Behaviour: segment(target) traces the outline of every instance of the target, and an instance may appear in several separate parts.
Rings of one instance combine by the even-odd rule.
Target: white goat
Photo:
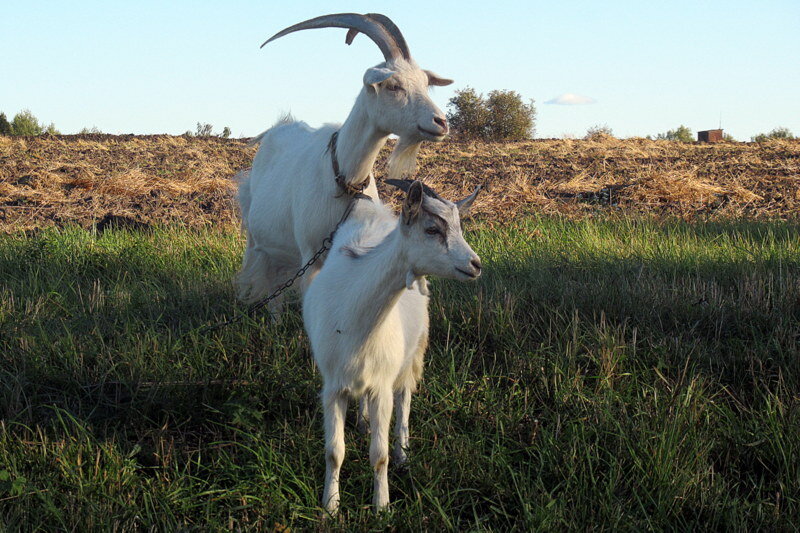
[[[375,159],[391,133],[400,137],[390,159],[390,175],[399,177],[413,171],[419,144],[424,140],[442,141],[449,131],[445,116],[426,94],[430,86],[453,83],[419,67],[411,57],[400,31],[387,17],[377,14],[338,14],[318,17],[286,28],[269,39],[264,44],[295,31],[314,28],[340,27],[349,29],[346,40],[348,45],[360,31],[371,38],[383,52],[386,61],[367,70],[363,78],[363,87],[347,119],[340,128],[329,125],[314,130],[304,123],[285,119],[253,140],[261,144],[248,177],[240,186],[239,196],[247,244],[242,267],[237,278],[240,299],[252,302],[269,293],[311,258],[344,213],[351,198],[343,189],[367,185],[365,191],[375,202],[379,202],[374,181],[370,179]],[[323,262],[319,261],[305,276],[302,286],[307,286]],[[280,312],[282,300],[278,299],[269,306],[272,312]]]
[[[459,214],[469,208],[479,191],[455,204],[443,199],[417,181],[387,180],[407,191],[399,221],[382,204],[358,201],[349,220],[340,227],[327,260],[303,297],[303,317],[315,359],[323,378],[322,400],[324,412],[326,470],[323,504],[329,513],[336,513],[339,503],[339,475],[344,453],[344,421],[348,397],[366,395],[371,429],[370,461],[374,470],[374,506],[378,510],[388,505],[388,429],[394,402],[396,409],[394,460],[403,464],[409,437],[408,422],[411,395],[422,373],[423,356],[428,343],[428,296],[417,290],[408,290],[424,274],[473,281],[481,272],[481,261],[462,236]]]

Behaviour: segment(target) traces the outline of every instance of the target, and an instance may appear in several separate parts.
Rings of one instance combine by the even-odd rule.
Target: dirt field
[[[607,137],[596,140],[540,140],[517,143],[477,143],[448,141],[440,145],[424,144],[417,176],[447,196],[462,196],[478,183],[487,184],[487,191],[475,204],[477,214],[500,221],[532,212],[580,217],[609,212],[644,213],[685,218],[706,217],[797,218],[800,213],[800,141],[775,141],[761,144],[751,143],[687,144],[639,139],[621,140]],[[30,230],[47,226],[77,224],[86,227],[114,222],[136,226],[165,222],[196,226],[237,224],[234,173],[249,166],[255,151],[244,140],[163,136],[74,135],[31,138],[0,137],[0,232]],[[379,183],[383,177],[388,147],[382,154],[376,169]]]

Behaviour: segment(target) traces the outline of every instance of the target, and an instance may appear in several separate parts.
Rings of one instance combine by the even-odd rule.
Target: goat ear
[[[473,193],[467,197],[463,199],[456,202],[455,203],[459,211],[459,215],[462,217],[466,216],[469,212],[471,206],[481,190],[483,186],[478,185]]]
[[[409,225],[417,219],[420,212],[423,200],[423,190],[422,183],[418,181],[413,181],[408,188],[407,195],[403,202],[402,211],[403,222],[407,225]]]
[[[454,80],[443,78],[428,70],[423,70],[427,76],[428,80],[428,86],[446,86],[452,84]]]
[[[373,67],[366,71],[363,78],[363,82],[365,86],[375,88],[380,83],[386,80],[396,73],[388,68]]]

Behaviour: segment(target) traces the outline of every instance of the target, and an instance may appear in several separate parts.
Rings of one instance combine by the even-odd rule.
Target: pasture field
[[[99,231],[70,226],[0,236],[0,525],[7,530],[285,530],[551,530],[794,530],[800,522],[800,225],[795,221],[660,219],[609,214],[571,219],[559,214],[467,222],[468,240],[484,260],[484,276],[472,285],[433,279],[431,340],[424,380],[412,401],[410,469],[390,473],[391,513],[375,517],[368,507],[372,487],[366,440],[355,431],[351,407],[342,480],[342,516],[325,524],[319,522],[324,461],[319,386],[296,306],[278,326],[259,317],[208,334],[199,327],[228,315],[236,308],[230,283],[244,244],[234,227],[190,228],[165,225]]]

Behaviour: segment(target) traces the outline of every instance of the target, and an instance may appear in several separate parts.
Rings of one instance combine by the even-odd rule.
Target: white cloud
[[[595,99],[590,97],[569,93],[565,93],[545,102],[545,104],[566,105],[584,105],[596,103]]]

